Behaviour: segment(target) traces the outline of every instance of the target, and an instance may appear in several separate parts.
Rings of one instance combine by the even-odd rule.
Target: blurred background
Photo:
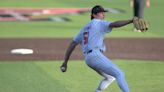
[[[83,54],[80,46],[77,47],[70,59],[68,70],[64,75],[59,68],[63,61],[65,50],[66,52],[67,47],[74,36],[78,33],[80,29],[90,21],[90,9],[96,5],[101,5],[109,11],[106,15],[105,19],[112,22],[118,20],[131,19],[134,17],[133,2],[132,0],[0,0],[0,92],[71,92],[93,92],[102,77],[88,67],[83,60]],[[121,28],[115,29],[110,33],[106,35],[105,41],[107,46],[107,51],[105,54],[126,73],[126,78],[128,82],[131,92],[135,91],[142,92],[163,92],[164,78],[164,69],[163,71],[164,63],[164,31],[163,20],[164,11],[162,13],[164,1],[162,0],[145,0],[143,14],[143,18],[147,20],[149,24],[149,30],[143,33],[135,31],[132,24]],[[121,92],[118,87],[116,81],[103,92]]]

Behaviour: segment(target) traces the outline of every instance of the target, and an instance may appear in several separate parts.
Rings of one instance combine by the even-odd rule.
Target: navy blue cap
[[[103,6],[97,5],[93,7],[91,11],[92,14],[96,14],[100,12],[109,12],[102,7]]]

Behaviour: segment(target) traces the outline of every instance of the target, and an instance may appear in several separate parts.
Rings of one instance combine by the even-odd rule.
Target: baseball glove
[[[138,30],[140,30],[142,32],[146,32],[148,29],[148,24],[144,19],[136,17],[134,17],[133,20],[134,27]]]

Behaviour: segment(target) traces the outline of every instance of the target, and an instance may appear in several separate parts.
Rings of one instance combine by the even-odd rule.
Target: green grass
[[[1,7],[85,7],[92,6],[96,4],[99,4],[107,6],[121,6],[127,3],[129,3],[129,1],[127,0],[124,2],[120,2],[120,0],[110,0],[112,1],[105,0],[101,1],[97,0],[87,1],[89,0],[72,0],[66,1],[68,0],[64,1],[66,0],[12,0],[14,1],[6,0],[0,0],[1,1],[0,6]]]
[[[98,84],[102,77],[100,77],[97,73],[92,70],[83,62],[69,62],[68,69],[69,70],[65,73],[61,73],[59,69],[60,66],[62,62],[60,61],[54,62],[50,61],[26,62],[11,62],[7,61],[9,62],[0,62],[0,92],[53,92],[93,92],[95,88]],[[131,90],[131,92],[160,92],[164,91],[163,84],[164,86],[164,69],[163,71],[164,63],[162,62],[147,61],[127,60],[114,60],[114,64],[115,62],[126,74],[126,78],[128,83]],[[107,88],[104,92],[121,92],[118,87],[115,81],[111,86]]]
[[[63,92],[69,92],[69,91],[61,86],[63,85],[59,83],[58,80],[55,80],[45,72],[39,67],[34,64],[34,62],[28,63],[23,63],[19,62],[15,63],[16,62],[5,63],[7,62],[3,63],[1,61],[0,66],[0,91],[3,92],[51,92],[55,90],[58,92],[62,91]]]
[[[75,36],[82,27],[89,21],[90,21],[90,15],[91,14],[87,13],[83,15],[66,15],[50,16],[53,17],[65,17],[69,18],[73,21],[71,22],[42,22],[44,21],[38,22],[22,22],[18,21],[14,22],[0,22],[0,38],[7,38],[11,37],[22,38],[27,38],[31,37],[36,38],[49,38],[47,37],[56,38],[67,37],[71,37]],[[115,14],[106,13],[106,19],[112,21],[124,19],[128,19],[132,18],[133,12],[132,14],[132,9],[129,5],[129,0],[101,0],[102,1],[96,0],[89,0],[91,1],[85,0],[71,0],[67,1],[63,0],[11,0],[0,0],[0,7],[88,7],[90,8],[96,4],[99,4],[105,7],[116,8],[121,9],[125,11],[125,13]],[[148,8],[145,7],[144,17],[149,21],[150,25],[149,31],[145,33],[137,33],[132,31],[133,29],[133,25],[129,25],[125,27],[117,29],[116,29],[111,33],[106,36],[109,37],[164,37],[164,31],[161,29],[164,29],[163,23],[164,19],[162,18],[164,14],[164,12],[159,11],[164,9],[163,5],[164,1],[162,0],[157,0],[155,1],[151,1],[151,6],[152,7]]]

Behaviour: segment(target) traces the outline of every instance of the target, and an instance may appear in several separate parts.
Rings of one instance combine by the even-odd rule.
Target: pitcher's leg
[[[125,92],[130,92],[129,89],[129,88],[125,79],[125,75],[124,74],[116,65],[109,61],[110,63],[105,65],[103,69],[103,72],[114,77],[115,78],[116,78],[117,83],[122,91]]]
[[[117,81],[117,83],[122,91],[125,92],[130,92],[129,89],[127,82],[126,82],[124,73],[121,71],[120,71],[118,75],[115,75],[115,77]]]
[[[102,72],[103,73],[98,73],[101,74],[105,79],[102,80],[96,90],[96,92],[101,92],[109,86],[115,79],[115,78]]]
[[[93,59],[93,57],[86,58],[86,62],[88,66],[96,71],[101,71],[105,73],[114,77],[114,79],[115,77],[120,88],[123,92],[130,92],[124,76],[124,74],[114,63],[101,53],[96,53],[96,56],[95,54]],[[100,83],[101,84],[104,82]]]
[[[105,73],[114,77],[115,79],[116,77],[116,80],[120,88],[123,92],[130,92],[129,89],[129,88],[125,79],[125,77],[124,73],[120,70],[118,66],[113,63],[111,63],[113,62],[106,57],[104,56],[100,56],[103,57],[101,59],[103,60],[99,62],[102,62],[101,69],[100,70]]]

